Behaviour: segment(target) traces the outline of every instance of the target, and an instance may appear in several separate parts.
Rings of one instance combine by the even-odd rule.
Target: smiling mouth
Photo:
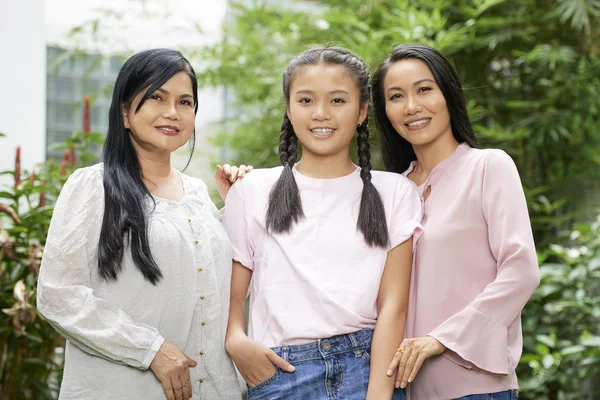
[[[171,127],[160,126],[155,128],[163,134],[170,136],[174,136],[178,134],[180,132],[179,129]]]
[[[330,128],[317,128],[309,130],[316,136],[319,137],[327,137],[331,135],[334,131],[334,129]]]
[[[427,119],[422,119],[417,121],[413,121],[409,123],[403,124],[406,126],[411,130],[416,130],[421,129],[425,127],[430,123],[431,119],[432,118],[425,118]]]

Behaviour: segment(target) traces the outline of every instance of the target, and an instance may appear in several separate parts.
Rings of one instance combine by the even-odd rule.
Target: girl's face
[[[367,115],[368,103],[361,101],[359,87],[348,69],[344,66],[320,64],[300,67],[293,75],[290,88],[290,96],[287,107],[287,113],[298,139],[302,145],[303,156],[327,157],[345,153],[349,155],[350,144],[359,124],[363,122]]]
[[[191,80],[187,72],[181,71],[172,76],[163,86],[149,96],[137,112],[135,111],[145,93],[144,91],[137,94],[131,103],[130,107],[123,105],[123,115],[125,128],[129,129],[134,147],[143,149],[150,152],[173,152],[187,143],[193,133],[195,119],[193,89]]]
[[[421,146],[431,144],[448,135],[452,136],[450,117],[446,101],[429,68],[423,61],[415,59],[405,59],[394,63],[390,66],[384,79],[383,88],[386,101],[386,114],[396,131],[405,139],[414,146]]]

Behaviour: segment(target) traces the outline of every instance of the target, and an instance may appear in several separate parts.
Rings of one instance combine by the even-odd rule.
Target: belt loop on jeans
[[[281,351],[282,353],[281,358],[287,362],[289,361],[289,347],[287,346],[282,346]]]
[[[353,351],[354,351],[355,357],[361,357],[362,355],[362,351],[360,348],[360,346],[357,339],[356,338],[354,333],[349,333],[348,336],[351,342]]]

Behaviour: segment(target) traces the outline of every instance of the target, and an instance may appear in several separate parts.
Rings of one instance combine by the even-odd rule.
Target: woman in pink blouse
[[[388,375],[396,374],[396,386],[407,387],[409,398],[414,400],[481,399],[516,399],[518,386],[515,372],[522,350],[521,311],[539,283],[539,272],[526,201],[515,164],[505,152],[494,149],[480,150],[468,116],[461,84],[454,69],[440,53],[430,47],[419,45],[399,45],[378,67],[373,77],[372,90],[376,123],[380,133],[383,158],[387,169],[405,175],[417,185],[423,206],[422,224],[425,229],[416,246],[405,340],[401,344],[388,371]]]

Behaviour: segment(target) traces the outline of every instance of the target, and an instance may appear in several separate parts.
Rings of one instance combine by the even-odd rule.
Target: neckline
[[[309,183],[321,184],[326,183],[332,183],[344,181],[350,179],[356,175],[360,173],[361,168],[356,165],[354,170],[348,174],[341,176],[333,178],[320,178],[310,177],[301,173],[297,168],[297,164],[295,164],[292,169],[294,176],[297,180]]]
[[[466,152],[472,148],[465,142],[463,142],[456,148],[454,152],[439,163],[435,166],[429,175],[426,179],[421,185],[417,185],[418,188],[421,189],[434,184],[438,181],[445,171],[449,165],[466,153]],[[416,165],[417,160],[413,160],[410,164],[407,170],[402,174],[407,178],[410,173]]]
[[[176,173],[177,173],[181,180],[183,191],[183,196],[178,200],[173,199],[169,199],[155,195],[155,194],[150,193],[152,197],[155,201],[165,202],[173,204],[179,204],[183,203],[186,199],[190,191],[189,190],[187,179],[185,179],[185,175],[183,174],[179,171],[175,169]]]

